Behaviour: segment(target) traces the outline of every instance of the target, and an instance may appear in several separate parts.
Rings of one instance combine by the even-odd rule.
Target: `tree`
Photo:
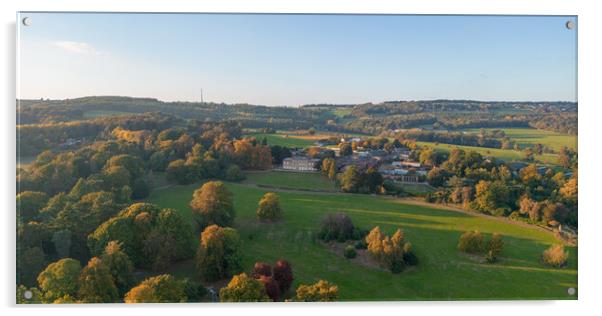
[[[336,162],[334,158],[328,157],[323,160],[321,169],[323,174],[329,178],[331,180],[335,180],[336,174]]]
[[[105,248],[101,258],[102,262],[107,266],[114,280],[116,286],[119,292],[120,297],[124,294],[129,287],[132,281],[133,264],[126,253],[121,248],[121,244],[116,241],[110,241]]]
[[[291,286],[294,279],[293,274],[292,268],[291,264],[287,261],[282,259],[275,262],[273,269],[273,277],[278,283],[281,295],[288,292]]]
[[[351,165],[352,166],[347,167],[343,173],[341,177],[341,189],[346,192],[357,192],[359,187],[361,178],[360,179],[360,174],[355,166]]]
[[[240,238],[236,230],[229,228],[223,228],[216,225],[210,225],[202,232],[200,243],[197,252],[196,262],[197,272],[201,277],[208,281],[214,281],[228,277],[241,271],[241,245]]]
[[[225,179],[229,181],[237,181],[244,180],[246,177],[244,173],[242,171],[238,166],[233,164],[227,168],[226,173]]]
[[[70,250],[72,242],[72,235],[71,231],[67,229],[63,229],[55,232],[52,237],[52,241],[58,256],[61,258],[69,257],[70,253]]]
[[[84,303],[106,303],[117,302],[118,298],[118,290],[115,285],[113,277],[106,264],[103,263],[102,260],[97,257],[93,257],[83,269],[80,274],[78,296]]]
[[[367,244],[368,253],[382,265],[390,269],[394,273],[398,273],[402,271],[405,265],[404,258],[404,254],[408,253],[408,256],[413,256],[413,253],[409,254],[412,250],[411,244],[405,242],[403,232],[399,229],[390,237],[383,234],[378,226],[371,230],[371,232],[366,236],[365,240]]]
[[[220,302],[257,302],[268,301],[269,299],[266,293],[265,286],[259,281],[248,276],[244,273],[233,276],[231,280],[226,287],[220,289]]]
[[[503,249],[504,245],[504,243],[502,239],[500,234],[496,233],[494,233],[491,237],[487,243],[486,248],[487,255],[486,257],[487,261],[491,263],[496,262],[498,257],[501,253]]]
[[[45,265],[45,255],[43,251],[40,247],[30,247],[32,248],[27,248],[18,252],[19,257],[17,263],[17,284],[21,284],[29,286],[34,286],[36,283],[36,278],[40,272],[44,269]]]
[[[504,182],[497,180],[492,182],[481,180],[475,187],[476,191],[474,203],[476,209],[485,212],[495,215],[505,215],[503,214],[498,214],[498,209],[501,208],[508,207],[509,193],[508,187]]]
[[[47,203],[49,199],[48,195],[43,192],[26,191],[19,193],[16,197],[17,215],[17,219],[22,222],[27,222],[35,218],[38,214],[40,210],[44,208]]]
[[[75,296],[77,290],[77,286],[81,268],[79,261],[69,258],[65,258],[48,265],[39,275],[37,279],[38,281],[39,287],[42,291],[46,300],[51,302],[66,295]]]
[[[132,198],[137,200],[142,199],[148,196],[150,192],[150,187],[148,183],[142,178],[138,178],[133,181],[132,186]]]
[[[430,185],[437,187],[443,186],[445,183],[447,176],[447,175],[444,169],[435,167],[430,170],[427,175],[427,180]]]
[[[475,230],[476,231],[468,231],[462,234],[459,240],[458,247],[459,250],[464,252],[471,253],[482,253],[484,249],[483,240],[482,236],[480,232]]]
[[[261,276],[272,276],[272,267],[266,263],[262,262],[256,262],[253,268],[251,273],[251,277],[257,279]]]
[[[340,156],[350,156],[353,154],[353,150],[351,144],[347,142],[344,142],[339,145],[339,152]]]
[[[567,261],[569,253],[564,250],[564,246],[561,244],[554,244],[544,251],[542,255],[542,260],[544,264],[554,267],[564,267]]]
[[[198,226],[201,230],[210,225],[229,226],[233,223],[235,215],[233,206],[232,195],[222,182],[216,181],[211,181],[202,185],[202,187],[194,191],[190,205],[193,217]]]
[[[312,285],[305,285],[301,284],[297,289],[296,294],[296,300],[303,302],[328,302],[337,301],[339,297],[338,287],[330,282],[324,280],[320,280]]]
[[[124,299],[125,303],[170,303],[185,302],[187,299],[185,291],[184,283],[175,279],[174,277],[168,274],[164,274],[146,279],[137,286],[133,288],[126,294]]]
[[[277,194],[272,192],[267,192],[258,203],[258,207],[256,211],[257,216],[260,220],[275,221],[280,220],[283,216],[283,211],[280,205],[279,198]]]
[[[198,180],[197,174],[195,173],[189,165],[187,165],[185,161],[181,159],[171,161],[166,169],[166,177],[169,181],[173,181],[179,184],[189,184],[194,182]]]

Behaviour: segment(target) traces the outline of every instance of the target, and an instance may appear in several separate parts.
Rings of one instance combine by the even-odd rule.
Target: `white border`
[[[115,312],[143,313],[153,315],[162,315],[172,308],[183,314],[235,313],[241,315],[273,313],[298,315],[312,313],[325,313],[341,315],[381,313],[385,315],[516,315],[531,314],[560,315],[589,314],[600,309],[600,267],[602,263],[600,252],[600,229],[602,208],[597,197],[602,177],[599,160],[601,143],[597,141],[602,133],[600,126],[602,102],[600,72],[600,57],[602,53],[600,49],[601,12],[596,9],[596,1],[524,0],[423,0],[417,1],[369,0],[320,0],[261,1],[239,0],[205,1],[179,0],[118,0],[92,1],[58,0],[51,1],[37,0],[2,0],[0,4],[0,18],[2,22],[2,59],[4,74],[1,79],[2,97],[1,115],[4,152],[0,177],[2,200],[2,246],[0,298],[5,313],[24,315],[43,314],[79,315],[83,314],[98,315]],[[68,11],[225,12],[300,13],[394,13],[417,14],[517,14],[578,15],[579,35],[579,114],[580,194],[579,301],[538,302],[534,301],[493,302],[425,302],[320,304],[224,305],[156,305],[135,308],[113,304],[88,306],[22,308],[14,306],[14,256],[15,234],[14,230],[15,106],[15,25],[16,11]]]

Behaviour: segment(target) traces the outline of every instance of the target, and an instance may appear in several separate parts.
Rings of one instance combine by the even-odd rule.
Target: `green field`
[[[512,149],[502,149],[468,146],[463,146],[457,145],[428,142],[416,142],[421,146],[429,146],[429,147],[448,152],[455,148],[459,148],[468,151],[475,151],[485,156],[492,156],[507,162],[514,161],[521,161],[524,157],[524,153],[520,151],[516,151]],[[541,155],[534,154],[534,157],[537,162],[541,163],[554,165],[558,163],[558,159],[556,154],[549,154],[545,153]]]
[[[117,116],[121,115],[132,114],[133,113],[120,111],[100,110],[90,110],[84,112],[83,117],[86,119],[90,119],[99,117],[112,116]]]
[[[255,137],[256,139],[261,140],[265,137],[267,140],[268,144],[273,146],[276,145],[290,147],[300,147],[302,148],[314,146],[315,141],[306,139],[298,138],[291,136],[287,137],[283,134],[272,134],[254,133],[245,135],[248,136]]]
[[[337,283],[341,300],[442,300],[465,299],[568,299],[576,298],[567,294],[568,287],[577,287],[577,271],[576,248],[570,248],[570,258],[568,267],[564,269],[552,269],[543,267],[538,260],[541,252],[556,240],[550,233],[489,218],[433,208],[408,204],[396,199],[363,195],[278,192],[285,213],[283,222],[268,224],[257,221],[255,215],[258,200],[268,191],[243,184],[227,183],[227,187],[233,192],[236,215],[235,227],[239,230],[243,241],[244,256],[243,265],[248,273],[255,261],[271,262],[283,257],[292,263],[295,276],[294,288],[301,283],[312,283],[321,278]],[[321,219],[326,212],[343,211],[351,216],[355,224],[365,228],[371,228],[377,225],[387,234],[401,227],[412,244],[419,259],[419,265],[396,275],[380,269],[365,267],[333,253],[315,239],[316,230]],[[498,232],[504,235],[505,249],[499,262],[495,264],[480,263],[477,258],[456,251],[458,237],[462,231],[477,229],[487,234]],[[162,207],[170,207],[180,211],[186,219],[192,218],[188,205],[193,192],[200,184],[186,186],[176,186],[153,191],[147,200]],[[193,275],[193,261],[176,264],[168,272],[180,277],[189,277]]]
[[[261,172],[247,173],[245,183],[255,184],[260,185],[278,188],[298,190],[316,190],[335,191],[336,189],[332,181],[329,180],[324,176],[319,173],[306,173],[282,171],[271,171],[269,172]]]
[[[523,148],[527,146],[531,146],[539,143],[540,144],[547,146],[557,151],[563,146],[575,149],[577,148],[577,135],[570,135],[557,133],[550,131],[540,130],[528,128],[489,128],[484,131],[501,130],[513,141],[519,144]],[[481,129],[469,129],[465,131],[474,133],[478,133]]]

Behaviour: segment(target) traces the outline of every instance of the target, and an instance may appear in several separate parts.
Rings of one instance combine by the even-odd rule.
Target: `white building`
[[[301,157],[297,156],[295,157],[288,157],[283,160],[283,169],[289,170],[302,171],[317,171],[316,164],[321,160],[317,159],[314,159],[306,157]]]

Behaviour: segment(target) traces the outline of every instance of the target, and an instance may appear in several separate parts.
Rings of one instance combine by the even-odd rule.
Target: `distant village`
[[[317,172],[322,159],[326,157],[334,157],[336,162],[336,167],[338,172],[344,172],[349,166],[354,166],[360,169],[365,169],[371,167],[375,168],[382,174],[383,178],[400,182],[413,183],[421,183],[425,182],[429,167],[425,166],[411,158],[411,150],[406,147],[395,147],[389,150],[365,148],[358,145],[354,145],[351,154],[342,155],[339,145],[344,143],[355,144],[361,144],[362,139],[358,137],[354,137],[346,138],[344,137],[334,142],[332,138],[327,140],[320,140],[315,143],[316,147],[320,149],[318,153],[311,154],[308,149],[296,149],[292,151],[292,156],[284,159],[283,158],[282,169],[291,171],[306,172]]]

